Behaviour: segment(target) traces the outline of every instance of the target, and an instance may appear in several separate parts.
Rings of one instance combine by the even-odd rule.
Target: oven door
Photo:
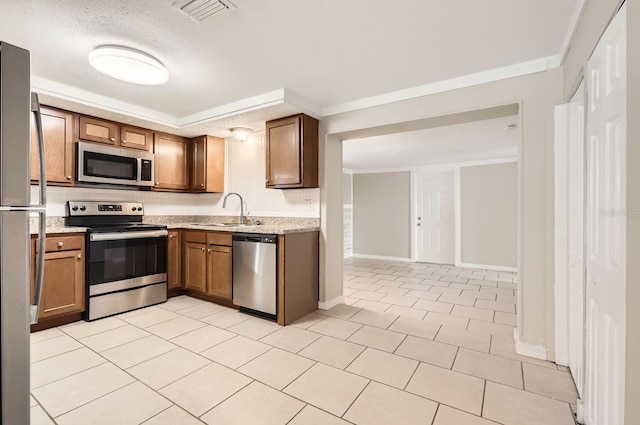
[[[139,231],[132,231],[101,233],[89,233],[89,249],[87,271],[88,292],[90,297],[98,295],[150,285],[166,281],[167,255],[167,230],[155,230]]]

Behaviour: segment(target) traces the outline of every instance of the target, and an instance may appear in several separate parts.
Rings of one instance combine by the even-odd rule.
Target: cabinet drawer
[[[207,243],[211,245],[219,245],[232,246],[232,240],[233,234],[229,232],[211,232],[207,234]]]
[[[207,242],[207,236],[206,232],[202,231],[185,231],[184,234],[183,239],[184,237],[184,242],[189,243],[187,242],[196,243],[203,243],[203,244]]]
[[[47,236],[45,243],[45,252],[53,252],[74,250],[78,250],[83,248],[84,236]],[[39,246],[39,241],[37,237],[35,246],[36,252],[38,252]]]

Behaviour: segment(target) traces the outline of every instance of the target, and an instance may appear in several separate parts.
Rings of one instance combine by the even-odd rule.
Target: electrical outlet
[[[305,202],[306,210],[311,211],[314,209],[314,203],[313,199],[306,199]]]

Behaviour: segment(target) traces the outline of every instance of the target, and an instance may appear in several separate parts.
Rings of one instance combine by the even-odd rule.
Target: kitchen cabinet
[[[182,243],[181,232],[178,230],[169,230],[168,234],[167,259],[167,288],[169,291],[177,289],[182,287]]]
[[[155,133],[154,138],[154,173],[155,179],[154,190],[169,191],[185,191],[189,189],[189,176],[188,172],[189,146],[188,140],[182,137],[163,133]]]
[[[192,156],[191,179],[190,191],[196,192],[219,193],[224,192],[224,167],[225,145],[224,139],[211,136],[202,136],[192,140]]]
[[[73,113],[43,106],[41,110],[43,133],[45,144],[46,172],[47,184],[69,186],[74,184],[75,169],[74,142],[77,138],[76,131],[76,126],[78,115]],[[38,138],[34,119],[32,114],[31,125],[31,180],[33,184],[39,182],[39,163]]]
[[[150,150],[153,143],[153,132],[149,130],[92,117],[80,115],[79,122],[79,138],[87,141],[107,144],[124,148],[143,150]]]
[[[184,262],[183,266],[184,280],[184,289],[190,291],[194,291],[202,294],[206,294],[207,286],[207,255],[206,232],[184,231],[184,244],[183,248]]]
[[[45,323],[38,323],[45,328],[47,319],[58,318],[62,316],[82,313],[85,309],[85,262],[84,258],[85,242],[85,234],[71,235],[47,235],[45,254],[44,276],[42,297],[40,307],[40,320]],[[31,284],[32,302],[34,297],[36,257],[38,253],[37,236],[32,236],[32,280]]]
[[[266,187],[283,189],[296,188],[318,188],[318,120],[303,114],[266,122]]]
[[[232,298],[232,233],[209,233],[207,236],[208,273],[207,278],[208,283],[207,290],[208,295],[210,295],[231,300]]]
[[[184,231],[184,289],[200,294],[228,300],[232,300],[232,234],[223,232]]]
[[[277,298],[277,323],[284,326],[290,324],[318,309],[319,291],[319,231],[294,233],[278,236],[278,268],[277,277],[278,281]]]

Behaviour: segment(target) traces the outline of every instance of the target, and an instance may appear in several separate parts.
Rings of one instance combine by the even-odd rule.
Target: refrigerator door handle
[[[35,121],[38,138],[39,164],[39,193],[39,205],[37,206],[39,217],[39,248],[37,256],[37,262],[34,303],[30,307],[30,314],[31,324],[35,324],[38,322],[39,308],[42,296],[44,272],[44,265],[46,242],[46,158],[40,107],[37,93],[31,93],[31,110],[35,115]]]

